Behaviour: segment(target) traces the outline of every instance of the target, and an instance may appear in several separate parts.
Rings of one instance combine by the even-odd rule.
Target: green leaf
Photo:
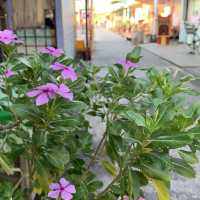
[[[36,168],[33,178],[33,180],[37,182],[37,184],[35,184],[35,186],[33,190],[36,192],[40,193],[42,191],[48,191],[49,188],[48,187],[50,182],[51,177],[48,171],[44,165],[43,164],[43,163],[38,160],[35,161]]]
[[[155,179],[151,179],[151,181],[155,189],[159,200],[170,200],[170,195],[169,188],[166,183]]]
[[[192,164],[197,164],[198,163],[198,159],[195,153],[182,150],[178,151],[178,152],[181,158],[187,162],[187,163]]]
[[[13,118],[13,114],[10,112],[4,111],[0,111],[0,121],[2,122],[11,121]]]
[[[145,127],[145,120],[143,116],[142,115],[131,110],[128,110],[123,112],[122,111],[121,116],[122,116],[127,119],[131,121],[133,121],[139,126]]]
[[[48,151],[47,155],[46,153],[46,158],[52,166],[53,166],[59,169],[63,170],[65,166],[69,161],[70,160],[69,156],[70,157],[68,152],[63,148],[58,148],[56,147]]]
[[[132,185],[129,186],[132,187],[133,192],[134,196],[134,200],[138,200],[141,195],[141,187],[146,185],[148,184],[148,180],[146,178],[141,172],[137,171],[133,171],[131,172],[132,180]]]
[[[171,162],[173,170],[177,173],[185,177],[190,178],[195,178],[195,172],[193,168],[183,160],[181,159],[175,158],[171,158]]]
[[[130,61],[135,63],[139,62],[142,57],[141,54],[142,48],[140,47],[135,47],[131,52],[127,54],[126,59]]]
[[[175,134],[177,133],[171,134],[170,132],[170,135],[164,135],[156,136],[155,138],[155,136],[151,139],[147,141],[152,142],[152,145],[159,145],[160,147],[164,146],[170,148],[177,148],[182,147],[188,144],[192,143],[193,135],[192,135],[188,133],[183,133],[179,134],[181,133]]]
[[[69,101],[67,102],[63,105],[62,106],[63,108],[70,112],[70,111],[73,112],[80,112],[84,110],[87,110],[88,107],[87,104],[83,103],[85,102],[77,101]]]
[[[72,116],[70,117],[65,117],[61,120],[57,120],[52,122],[51,124],[56,127],[56,126],[65,127],[69,127],[73,128],[71,127],[76,127],[80,125],[80,121],[76,118]]]
[[[165,171],[159,168],[152,165],[146,163],[142,163],[141,166],[142,170],[144,174],[151,178],[156,179],[163,181],[168,182],[170,181],[170,177],[168,173],[168,172]]]
[[[111,162],[107,160],[105,160],[101,161],[101,163],[102,165],[106,171],[113,176],[116,176],[117,175],[117,171],[115,167]]]
[[[3,157],[0,156],[0,164],[1,168],[5,171],[7,175],[13,175],[16,170],[14,169],[10,166],[9,165],[3,158]]]
[[[29,60],[24,57],[20,57],[19,56],[18,61],[22,63],[26,66],[32,68],[32,66]]]

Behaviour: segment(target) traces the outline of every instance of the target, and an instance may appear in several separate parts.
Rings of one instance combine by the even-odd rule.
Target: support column
[[[153,23],[152,34],[155,38],[157,36],[158,32],[158,0],[154,0],[154,12]]]
[[[179,38],[179,42],[186,42],[187,38],[187,34],[185,26],[185,23],[187,20],[188,4],[188,0],[181,0],[181,18],[180,27]]]
[[[75,23],[75,1],[73,0],[55,0],[56,10],[56,24],[57,40],[57,44],[58,48],[63,48],[68,57],[74,57],[75,55],[75,40],[76,36]]]

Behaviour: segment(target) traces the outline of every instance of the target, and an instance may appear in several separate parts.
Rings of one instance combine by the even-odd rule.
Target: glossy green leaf
[[[141,54],[142,48],[140,47],[135,47],[131,52],[127,54],[126,59],[130,61],[135,63],[140,62],[138,61],[142,58]]]
[[[195,178],[195,172],[193,168],[183,160],[181,159],[175,158],[171,158],[171,162],[173,170],[177,173],[185,177],[190,178]]]
[[[150,142],[154,145],[157,145],[162,146],[162,145],[169,148],[177,148],[182,147],[188,144],[192,143],[193,136],[188,133],[189,134],[185,133],[179,134],[173,133],[175,134],[165,135],[167,134],[154,137],[148,141]]]
[[[170,200],[170,193],[169,188],[166,183],[155,179],[151,179],[151,181],[155,189],[159,200]]]
[[[157,179],[163,181],[168,182],[170,181],[170,177],[168,173],[169,172],[164,171],[163,169],[157,168],[156,167],[146,163],[142,163],[144,164],[141,164],[141,168],[143,173],[149,177],[155,179]]]
[[[140,114],[130,110],[128,110],[123,112],[122,111],[121,116],[127,119],[135,122],[138,126],[142,126],[145,127],[145,121],[144,117]]]
[[[9,164],[4,160],[2,156],[0,156],[0,166],[3,170],[4,171],[5,171],[7,175],[13,175],[15,171],[10,165],[9,167]]]
[[[0,111],[0,122],[2,122],[11,121],[13,118],[13,114],[10,112],[4,111]]]
[[[107,160],[103,160],[102,162],[101,160],[101,163],[103,167],[110,175],[115,176],[117,175],[117,170],[113,163],[111,163],[111,162]]]
[[[49,163],[53,166],[59,169],[64,169],[64,167],[69,161],[69,153],[63,148],[59,148],[55,147],[54,149],[49,150],[47,154],[46,153],[46,158]]]
[[[198,159],[195,153],[182,150],[181,150],[177,153],[179,153],[180,157],[188,163],[191,164],[197,164],[198,163]]]

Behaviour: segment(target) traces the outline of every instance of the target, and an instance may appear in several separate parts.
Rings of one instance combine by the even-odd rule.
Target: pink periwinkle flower
[[[63,84],[62,84],[59,86],[53,83],[47,83],[47,84],[40,86],[39,86],[33,90],[27,93],[27,96],[30,97],[36,97],[36,105],[39,106],[43,105],[48,103],[50,99],[52,99],[56,97],[56,95],[59,95],[69,100],[73,100],[73,94],[69,88]]]
[[[77,192],[76,191],[75,186],[68,181],[64,178],[61,178],[59,182],[58,183],[54,183],[50,184],[49,188],[50,188],[51,191],[48,193],[48,197],[55,199],[58,199],[56,198],[60,197],[64,200],[69,200],[73,199],[73,194]]]
[[[45,48],[41,48],[40,51],[41,53],[48,54],[54,57],[60,57],[63,53],[64,55],[64,51],[62,49],[51,47],[47,47]]]
[[[8,29],[1,31],[0,32],[0,42],[4,43],[5,44],[15,43],[17,41],[17,37],[16,34],[14,34],[12,30],[6,30]]]
[[[129,198],[126,194],[124,197],[123,195],[123,200],[129,200]]]
[[[69,79],[73,81],[75,81],[77,79],[77,75],[75,71],[72,67],[68,66],[66,66],[63,64],[56,62],[50,66],[53,70],[58,71],[62,71],[61,73],[64,80]]]
[[[121,64],[124,68],[127,73],[130,68],[135,68],[139,66],[137,64],[132,62],[128,60],[121,60],[116,64]]]
[[[16,74],[10,69],[6,69],[4,72],[4,76],[7,78],[14,76]]]
[[[123,200],[129,200],[129,198],[126,194],[124,197],[123,195]],[[146,200],[142,197],[141,197],[137,200]]]

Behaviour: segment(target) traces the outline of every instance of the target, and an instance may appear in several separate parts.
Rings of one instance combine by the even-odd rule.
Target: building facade
[[[195,26],[199,26],[200,24],[200,0],[182,0],[181,7],[181,25],[179,39],[180,42],[186,42],[187,38],[187,34],[186,25],[185,23],[187,23],[191,24]]]
[[[42,47],[52,46],[64,49],[67,55],[71,57],[75,57],[75,4],[74,0],[15,0],[0,0],[0,31],[6,28],[13,29],[16,33],[24,42],[23,46],[19,47],[18,52],[20,53],[29,54],[35,50],[37,50]]]

